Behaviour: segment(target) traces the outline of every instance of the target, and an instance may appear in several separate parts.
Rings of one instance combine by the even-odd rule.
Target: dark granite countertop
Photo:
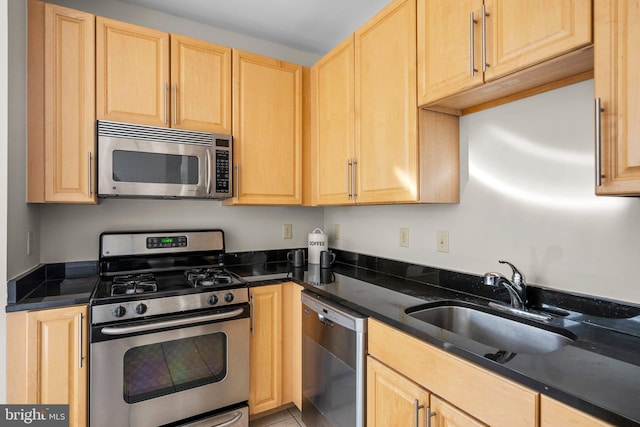
[[[40,265],[29,271],[7,282],[8,294],[6,312],[43,309],[61,307],[80,304],[88,304],[90,296],[98,280],[97,267],[97,262],[93,261],[86,262],[60,263]]]
[[[436,327],[409,316],[406,309],[418,306],[452,301],[456,304],[471,304],[486,308],[490,301],[510,302],[506,290],[483,285],[481,277],[452,271],[336,250],[337,260],[331,269],[321,269],[316,266],[293,269],[286,260],[287,250],[226,253],[225,260],[228,268],[255,286],[291,281],[298,283],[317,294],[372,317],[422,340],[617,426],[640,426],[640,306],[633,304],[567,293],[531,285],[528,289],[528,298],[533,310],[552,314],[554,319],[544,327],[562,329],[576,338],[573,342],[557,350],[543,354],[508,354]],[[41,265],[9,282],[6,312],[86,304],[98,279],[96,261]]]
[[[267,262],[256,253],[237,255],[237,264],[231,269],[255,286],[292,280],[317,294],[374,318],[449,352],[617,426],[640,426],[640,307],[630,304],[564,293],[531,285],[529,289],[529,298],[534,310],[554,315],[552,321],[541,324],[544,328],[559,328],[575,336],[575,341],[557,350],[543,354],[509,354],[449,332],[409,316],[406,310],[413,307],[452,301],[456,304],[471,304],[486,308],[489,302],[497,300],[508,302],[509,298],[505,291],[483,285],[481,277],[345,252],[338,251],[338,260],[329,271],[315,266],[293,270],[284,260]],[[258,257],[261,262],[249,263]]]

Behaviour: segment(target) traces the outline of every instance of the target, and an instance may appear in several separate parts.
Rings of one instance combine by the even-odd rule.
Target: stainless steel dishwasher
[[[367,324],[366,316],[339,305],[308,291],[302,291],[302,379],[303,397],[302,420],[307,426],[322,427],[365,427],[365,395]]]

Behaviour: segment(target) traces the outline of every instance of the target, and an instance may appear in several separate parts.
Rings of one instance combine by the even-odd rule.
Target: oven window
[[[189,184],[194,185],[198,183],[198,158],[195,156],[164,154],[133,151],[113,150],[113,181],[125,182],[153,183],[164,184]]]
[[[125,401],[130,404],[204,385],[221,381],[225,378],[227,370],[227,335],[221,332],[131,348],[124,354],[124,385],[123,396]]]

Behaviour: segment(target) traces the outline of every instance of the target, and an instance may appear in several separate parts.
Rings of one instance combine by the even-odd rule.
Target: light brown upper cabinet
[[[172,127],[177,128],[227,134],[231,134],[231,49],[226,47],[183,36],[171,34],[171,81],[172,99],[171,113]]]
[[[95,21],[94,15],[58,6],[30,0],[28,7],[28,202],[79,203],[97,203],[94,189],[96,164],[95,153]]]
[[[596,106],[596,195],[640,195],[640,125],[637,120],[637,114],[640,109],[640,100],[637,96],[640,86],[637,76],[640,71],[640,52],[637,44],[640,37],[640,29],[637,24],[640,14],[640,1],[595,0],[595,80],[595,96],[600,112]]]
[[[233,113],[234,159],[234,198],[223,201],[226,204],[241,205],[302,205],[302,66],[234,49],[233,54]]]
[[[418,0],[418,43],[419,105],[441,105],[454,108],[463,108],[580,73],[592,69],[592,54],[591,50],[560,60],[554,60],[566,54],[592,44],[592,0],[464,0],[452,2],[447,0]],[[445,99],[552,59],[546,67],[540,67],[509,81],[451,100]]]
[[[457,202],[459,198],[459,172],[458,121],[456,117],[445,114],[419,110],[416,101],[416,0],[395,0],[315,64],[312,70],[312,159],[313,203],[319,205],[436,202]]]
[[[312,180],[312,203],[323,205],[353,204],[355,200],[351,189],[353,185],[352,164],[355,157],[354,102],[355,91],[354,82],[355,75],[354,66],[355,61],[353,35],[351,35],[317,62],[311,70],[312,90],[311,112],[312,118]]]
[[[156,126],[223,133],[229,134],[231,130],[231,49],[202,41],[109,19],[98,16],[96,36],[97,55],[96,62],[96,110],[98,119],[128,122]]]
[[[357,203],[409,202],[418,200],[418,113],[416,101],[416,0],[395,0],[355,32],[355,115],[356,119],[355,156],[352,172],[355,176],[353,190]]]

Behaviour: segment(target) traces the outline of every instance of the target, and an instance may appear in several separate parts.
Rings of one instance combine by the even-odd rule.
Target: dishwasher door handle
[[[332,329],[335,325],[335,323],[324,316],[322,314],[318,313],[317,315],[320,322],[327,326],[332,327]]]

